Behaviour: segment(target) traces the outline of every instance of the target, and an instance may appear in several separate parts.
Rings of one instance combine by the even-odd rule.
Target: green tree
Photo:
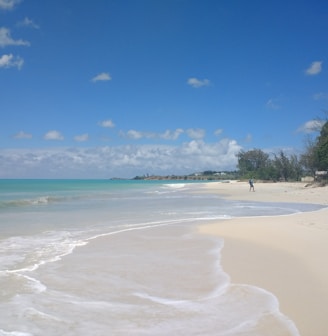
[[[274,161],[274,165],[276,169],[279,174],[279,177],[285,180],[285,181],[289,181],[288,180],[292,174],[292,169],[289,158],[287,156],[281,149],[278,155],[275,155]]]
[[[291,155],[290,160],[292,171],[292,178],[298,181],[300,180],[303,174],[303,168],[300,160],[297,155]]]
[[[286,181],[291,180],[299,180],[302,174],[303,170],[300,161],[296,155],[293,155],[287,156],[283,151],[282,149],[278,154],[274,156],[273,165],[275,169],[276,177],[278,177],[278,179],[282,179]]]
[[[259,149],[254,149],[246,152],[242,150],[237,154],[238,162],[238,168],[240,172],[240,175],[246,178],[250,178],[251,177],[261,179],[268,179],[268,172],[270,160],[268,154]]]
[[[320,170],[328,170],[328,120],[323,126],[320,132],[320,134],[317,140],[317,143],[315,147],[315,155],[317,163],[317,169]]]
[[[317,141],[309,137],[306,140],[305,148],[305,152],[301,155],[300,159],[300,163],[304,168],[307,173],[314,177],[318,165],[318,161],[316,153],[316,147]]]

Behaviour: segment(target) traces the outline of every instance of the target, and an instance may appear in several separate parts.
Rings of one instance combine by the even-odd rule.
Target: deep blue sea
[[[266,335],[298,335],[297,326],[279,311],[279,303],[273,295],[263,289],[247,285],[233,285],[220,264],[220,252],[224,245],[223,239],[199,235],[196,229],[199,224],[228,219],[234,217],[283,215],[319,209],[317,205],[273,203],[260,203],[226,200],[216,195],[204,193],[204,183],[173,181],[95,180],[0,180],[0,335],[26,336],[31,335],[250,335],[263,335],[263,328],[270,326],[271,333]]]

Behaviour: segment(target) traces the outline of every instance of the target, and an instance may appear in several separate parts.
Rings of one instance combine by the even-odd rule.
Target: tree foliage
[[[264,179],[289,181],[290,180],[300,180],[303,175],[308,174],[315,175],[316,170],[327,171],[328,169],[328,121],[326,121],[321,128],[320,135],[314,140],[309,138],[306,145],[305,151],[299,158],[296,154],[288,155],[282,150],[275,154],[270,158],[269,154],[266,153],[260,149],[254,149],[247,151],[242,150],[237,154],[239,174],[242,178],[247,178]]]
[[[272,158],[266,153],[259,149],[254,149],[246,152],[241,150],[237,155],[239,172],[241,176],[245,178],[252,178],[268,180],[282,180],[286,181],[291,180],[300,180],[302,173],[302,166],[299,159],[296,155],[287,156],[282,149],[278,154],[274,154]]]
[[[255,149],[248,151],[241,151],[237,154],[238,162],[238,168],[242,177],[243,175],[245,178],[249,178],[266,179],[267,177],[269,162],[269,155],[261,150],[259,149]]]
[[[320,170],[328,170],[328,120],[322,127],[321,131],[319,136],[314,140],[309,139],[304,153],[301,156],[301,162],[305,169],[313,176],[315,175],[315,171]]]
[[[300,162],[306,173],[312,176],[315,176],[315,172],[317,169],[316,145],[316,141],[310,138],[307,138],[305,149],[304,153],[300,155]]]
[[[315,155],[317,162],[317,169],[320,170],[328,170],[328,120],[323,126],[320,133],[319,137],[318,137],[315,149]]]
[[[296,155],[292,155],[288,156],[281,150],[278,154],[274,155],[274,158],[272,162],[273,165],[275,170],[275,176],[277,179],[281,179],[285,181],[287,181],[291,179],[294,180],[299,180],[301,177],[303,169],[301,164],[300,161]]]

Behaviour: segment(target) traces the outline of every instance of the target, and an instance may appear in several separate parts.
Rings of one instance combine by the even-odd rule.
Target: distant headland
[[[218,172],[209,170],[209,171],[200,172],[196,173],[181,175],[174,175],[176,174],[168,175],[155,175],[145,174],[140,176],[136,176],[131,179],[133,180],[185,180],[183,181],[190,180],[202,180],[206,181],[219,180],[233,180],[238,179],[238,171],[222,171]],[[112,178],[112,180],[118,180],[121,178]]]

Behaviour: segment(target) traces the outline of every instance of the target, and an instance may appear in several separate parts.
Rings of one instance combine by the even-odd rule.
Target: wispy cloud
[[[80,142],[84,142],[89,140],[89,136],[86,132],[85,134],[78,135],[77,134],[74,138],[75,141]]]
[[[24,132],[25,131],[21,131],[16,134],[14,136],[15,139],[30,139],[32,138],[32,134]]]
[[[24,63],[24,61],[21,57],[12,55],[13,54],[5,54],[0,57],[0,68],[7,68],[16,67],[20,70]]]
[[[313,98],[315,100],[328,100],[328,93],[320,92],[315,94],[314,93]]]
[[[164,132],[159,134],[159,137],[166,140],[177,140],[182,133],[184,133],[184,130],[180,128],[179,128],[175,130],[167,130]]]
[[[278,104],[278,100],[276,99],[271,98],[267,101],[266,106],[267,108],[275,110],[278,109],[280,109],[281,106]]]
[[[204,86],[208,86],[210,85],[210,81],[207,79],[198,79],[194,77],[187,79],[187,84],[195,88],[199,88]]]
[[[245,142],[250,143],[251,142],[253,138],[252,134],[248,133],[250,134],[247,134],[244,140]]]
[[[315,75],[319,74],[322,70],[322,61],[313,61],[310,66],[305,70],[305,73],[308,75]]]
[[[98,123],[99,126],[106,128],[114,128],[115,126],[115,125],[112,120],[108,119],[109,120],[105,120]]]
[[[3,47],[12,46],[30,46],[30,42],[20,39],[16,40],[11,37],[11,34],[9,29],[4,27],[1,27],[0,30],[0,47],[5,48]]]
[[[6,10],[10,10],[14,8],[15,6],[21,2],[21,0],[0,0],[0,9]]]
[[[134,130],[132,129],[126,132],[121,131],[119,136],[136,140],[143,139],[156,139],[173,140],[177,140],[181,134],[182,134],[186,131],[182,130],[184,129],[178,128],[174,130],[167,130],[161,133],[162,132],[156,133],[157,132],[142,131]]]
[[[156,134],[152,132],[146,132],[134,130],[130,129],[132,130],[130,130],[126,132],[120,132],[120,134],[121,136],[136,140],[138,140],[144,138],[155,138],[156,136]]]
[[[216,131],[215,129],[214,135],[218,136],[222,134],[223,133],[223,129],[217,129]]]
[[[105,72],[104,72],[102,73],[101,73],[92,78],[92,82],[105,81],[110,81],[112,78],[110,74]]]
[[[64,138],[62,134],[58,131],[54,130],[52,130],[48,132],[44,135],[44,139],[47,140],[64,140]]]
[[[39,29],[40,28],[39,25],[38,25],[32,20],[27,17],[26,16],[23,20],[18,22],[17,25],[19,27],[26,27],[35,29]]]
[[[204,138],[205,134],[206,133],[204,129],[193,129],[191,128],[186,130],[187,135],[192,139],[200,139]]]
[[[323,120],[312,120],[305,122],[303,125],[298,128],[297,132],[308,133],[319,132],[324,124],[325,124],[325,121]]]

